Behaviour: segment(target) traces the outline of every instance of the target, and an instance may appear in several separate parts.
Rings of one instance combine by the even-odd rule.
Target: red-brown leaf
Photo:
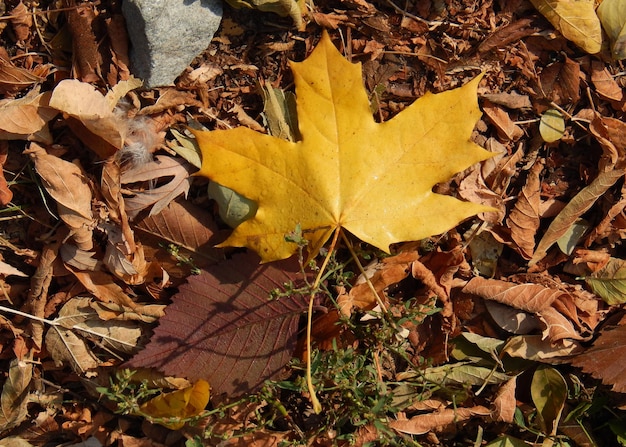
[[[295,295],[277,300],[269,300],[270,292],[298,278],[298,264],[292,259],[259,266],[259,257],[251,253],[235,256],[230,260],[211,267],[198,276],[190,277],[188,283],[182,286],[170,305],[146,348],[128,362],[127,367],[154,367],[168,375],[187,378],[192,381],[203,379],[210,383],[213,394],[225,393],[234,396],[253,391],[269,378],[276,378],[290,359],[296,344],[295,334],[297,330],[300,314],[306,309],[307,303],[306,297]]]
[[[614,329],[602,332],[591,348],[574,358],[572,364],[581,368],[585,372],[590,374],[597,378],[601,379],[604,384],[611,385],[616,392],[626,393],[626,363],[623,361],[626,356],[626,325],[621,325]]]

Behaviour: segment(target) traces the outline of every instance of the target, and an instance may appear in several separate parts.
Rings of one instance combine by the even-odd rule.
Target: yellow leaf
[[[158,421],[160,424],[172,429],[178,429],[182,427],[185,422],[180,420],[199,415],[204,409],[208,403],[210,394],[209,385],[205,380],[198,380],[193,386],[168,393],[161,394],[143,404],[140,408],[142,415],[154,418],[169,418],[174,419],[169,421]]]
[[[616,60],[626,59],[626,2],[623,0],[604,0],[597,9],[597,14],[610,41],[612,55]]]
[[[200,173],[258,203],[258,210],[253,218],[242,223],[222,245],[248,247],[258,252],[264,262],[290,257],[297,248],[295,244],[284,240],[299,224],[310,245],[310,254],[315,255],[334,231],[342,227],[367,243],[386,251],[392,243],[420,239],[449,230],[468,217],[492,209],[431,192],[434,185],[448,180],[456,173],[493,155],[470,141],[472,131],[481,114],[477,104],[476,91],[480,76],[459,89],[437,94],[428,94],[417,100],[394,118],[384,123],[376,123],[370,111],[368,97],[362,82],[360,65],[345,61],[325,32],[318,46],[305,61],[291,64],[295,79],[297,108],[301,141],[291,142],[243,128],[195,133],[204,156]]]
[[[591,54],[600,53],[602,41],[602,34],[600,22],[595,12],[594,4],[594,0],[531,0],[531,2],[540,13],[567,39],[571,41],[585,51]]]

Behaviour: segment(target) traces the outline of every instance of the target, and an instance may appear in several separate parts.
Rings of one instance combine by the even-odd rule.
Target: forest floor
[[[604,53],[591,55],[564,37],[526,0],[321,0],[307,6],[301,30],[288,17],[225,6],[222,24],[206,52],[198,56],[171,87],[142,89],[128,69],[128,43],[118,1],[4,1],[0,32],[0,198],[0,369],[3,373],[0,405],[0,446],[112,445],[125,446],[275,445],[602,446],[626,445],[626,314],[626,267],[622,238],[626,236],[625,67]],[[374,119],[381,123],[400,116],[416,99],[462,87],[483,73],[476,94],[481,113],[470,140],[495,155],[435,185],[434,191],[493,208],[437,236],[393,244],[388,254],[349,235],[332,248],[322,282],[311,291],[312,278],[329,248],[308,265],[302,256],[262,265],[251,251],[214,248],[231,233],[224,207],[244,206],[232,195],[217,201],[208,179],[194,175],[200,162],[189,128],[210,130],[246,127],[265,134],[295,90],[290,61],[303,62],[322,39],[324,29],[346,60],[359,64]],[[323,410],[316,414],[306,382],[306,314],[309,294],[315,294],[311,355],[312,383]],[[268,91],[286,99],[273,113]],[[306,253],[306,233],[290,234]],[[277,122],[288,127],[293,116],[287,113]],[[550,117],[555,136],[544,128]]]

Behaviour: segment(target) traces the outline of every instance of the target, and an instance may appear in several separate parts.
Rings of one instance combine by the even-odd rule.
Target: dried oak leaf
[[[417,100],[394,118],[384,123],[375,123],[363,85],[360,65],[345,61],[325,32],[317,47],[305,61],[291,64],[295,79],[300,141],[291,142],[256,132],[244,127],[206,132],[194,132],[203,153],[203,163],[200,173],[258,203],[256,216],[238,226],[223,246],[247,246],[260,254],[263,262],[287,258],[296,250],[297,244],[285,241],[284,236],[300,225],[310,244],[310,255],[315,255],[334,231],[343,228],[368,243],[386,251],[392,243],[420,239],[449,230],[468,217],[491,210],[487,207],[434,193],[431,187],[448,180],[456,173],[493,155],[469,140],[474,127],[480,116],[476,94],[480,76],[461,88],[438,94],[428,94]]]
[[[613,390],[617,392],[626,393],[626,364],[623,359],[626,355],[626,325],[620,325],[614,329],[603,331],[593,345],[593,346],[583,353],[573,357],[572,365],[582,368],[584,372],[589,373],[595,377],[601,379],[604,384],[611,385]]]
[[[166,315],[159,320],[159,324],[146,348],[130,360],[126,365],[133,368],[144,367],[157,368],[168,376],[185,377],[192,381],[203,379],[209,382],[215,395],[226,393],[233,396],[252,391],[268,379],[277,377],[292,355],[296,342],[294,335],[297,330],[300,314],[307,309],[306,298],[296,294],[275,300],[268,299],[271,292],[298,277],[298,264],[292,260],[259,266],[256,254],[236,254],[232,259],[208,268],[201,275],[189,277],[189,282],[181,286],[171,305],[166,308]]]

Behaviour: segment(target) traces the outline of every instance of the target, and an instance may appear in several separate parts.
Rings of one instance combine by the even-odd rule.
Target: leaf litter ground
[[[624,102],[621,64],[590,56],[558,34],[527,2],[425,2],[414,5],[346,0],[316,3],[301,33],[276,16],[227,9],[223,26],[206,54],[185,71],[174,87],[136,91],[129,73],[117,3],[81,4],[79,10],[28,15],[36,4],[7,2],[0,76],[4,177],[3,262],[2,363],[6,374],[1,396],[3,436],[19,437],[34,445],[95,439],[105,445],[182,445],[211,432],[207,445],[216,445],[218,436],[241,434],[227,444],[268,445],[313,437],[317,445],[345,444],[350,437],[358,446],[384,437],[400,445],[513,445],[551,438],[568,445],[615,445],[624,440],[623,382],[623,212]],[[379,124],[399,116],[416,98],[466,85],[481,72],[486,73],[477,90],[482,114],[471,140],[497,155],[435,187],[433,191],[494,208],[436,237],[391,246],[391,257],[363,243],[355,248],[369,263],[366,272],[400,327],[382,318],[370,291],[342,247],[333,258],[323,294],[316,300],[314,378],[326,413],[313,416],[301,383],[302,362],[283,368],[290,342],[303,344],[296,314],[302,307],[294,294],[260,306],[264,294],[292,278],[279,264],[253,268],[248,255],[213,249],[230,235],[206,193],[206,181],[196,176],[186,198],[170,199],[188,190],[191,167],[175,154],[181,143],[167,130],[193,119],[211,130],[245,126],[263,130],[263,103],[255,92],[258,78],[288,90],[293,78],[287,60],[303,61],[326,28],[349,60],[361,62],[371,113]],[[178,391],[154,401],[135,384],[138,407],[120,416],[100,393],[119,398],[130,391],[108,381],[137,351],[178,377],[163,378],[147,372],[138,373],[151,387]],[[158,357],[159,344],[140,350],[148,339],[168,347],[182,337],[203,337],[200,355],[220,354],[234,373],[208,379],[213,388],[208,411],[193,424],[180,424],[180,418],[194,418],[207,397],[206,388],[184,369],[197,357],[184,351]],[[557,143],[541,143],[538,118],[554,107],[567,117],[565,132]],[[277,374],[286,379],[252,399],[232,403],[237,386],[253,386]],[[224,299],[211,304],[224,325],[202,324],[203,295],[213,289]],[[240,330],[246,331],[251,360],[229,358]],[[86,95],[72,95],[60,79],[74,76]],[[234,321],[235,310],[252,315],[252,325]],[[258,346],[276,352],[257,362]],[[136,144],[158,153],[153,162]],[[160,317],[163,306],[173,300],[168,317]],[[225,327],[212,344],[212,327]],[[181,334],[184,323],[202,329]],[[115,99],[126,96],[125,106],[114,109]],[[81,108],[86,97],[92,98],[88,112]],[[79,23],[88,24],[93,32],[83,33]],[[32,317],[14,316],[11,308]],[[301,345],[293,355],[303,357]]]

